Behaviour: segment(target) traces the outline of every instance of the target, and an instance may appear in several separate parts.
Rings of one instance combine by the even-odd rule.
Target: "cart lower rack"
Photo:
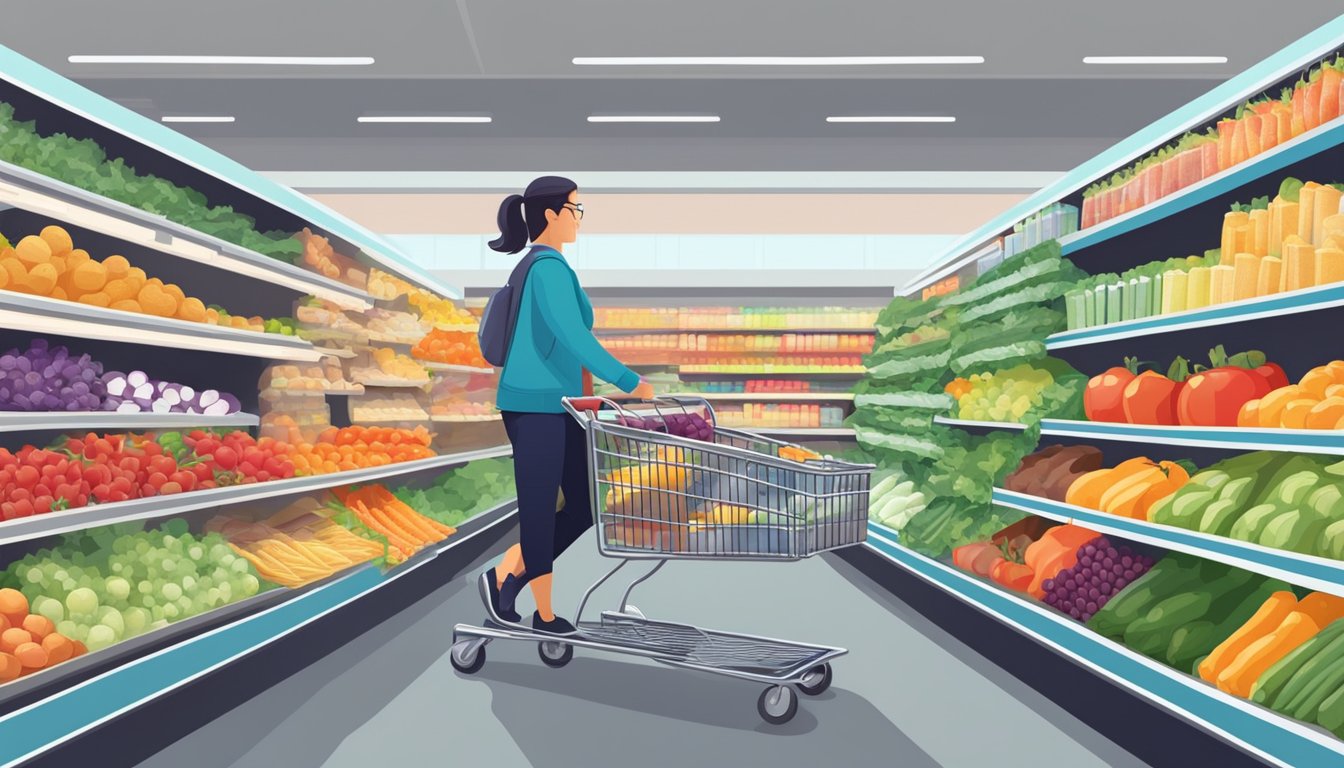
[[[794,560],[862,542],[866,537],[869,481],[873,467],[836,461],[786,443],[714,426],[713,408],[702,398],[671,397],[623,407],[599,397],[565,401],[566,410],[586,428],[595,524],[601,554],[621,560],[585,592],[576,613],[576,635],[560,637],[539,633],[523,626],[495,623],[455,626],[450,661],[459,672],[470,675],[484,666],[487,644],[494,640],[536,641],[542,662],[554,668],[568,664],[576,647],[643,657],[671,666],[767,684],[756,705],[764,720],[777,725],[791,720],[799,707],[794,688],[813,696],[829,688],[832,678],[831,660],[847,653],[844,649],[700,628],[689,624],[651,620],[629,602],[634,589],[673,559]],[[593,592],[633,560],[654,560],[654,566],[627,585],[617,611],[603,612],[598,621],[583,621],[583,612]]]

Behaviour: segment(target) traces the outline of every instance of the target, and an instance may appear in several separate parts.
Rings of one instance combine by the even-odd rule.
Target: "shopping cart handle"
[[[586,397],[584,398],[571,398],[567,401],[575,410],[595,412],[601,409],[605,399],[598,397]]]

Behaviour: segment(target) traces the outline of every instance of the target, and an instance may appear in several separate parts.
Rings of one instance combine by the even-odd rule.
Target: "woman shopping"
[[[554,614],[551,597],[553,561],[593,524],[584,428],[564,412],[560,399],[582,395],[582,369],[639,397],[652,397],[652,388],[602,347],[592,333],[593,308],[563,254],[564,246],[577,240],[584,212],[575,182],[551,175],[535,179],[522,194],[505,198],[497,215],[501,236],[489,244],[493,250],[516,255],[531,242],[520,282],[511,289],[521,292],[515,324],[506,352],[496,400],[513,450],[518,497],[520,541],[505,553],[500,563],[480,576],[481,593],[493,622],[516,625],[522,620],[514,604],[523,587],[530,584],[537,609],[530,623],[535,631],[571,636],[576,631],[570,622]],[[563,492],[563,509],[556,511],[557,496]]]

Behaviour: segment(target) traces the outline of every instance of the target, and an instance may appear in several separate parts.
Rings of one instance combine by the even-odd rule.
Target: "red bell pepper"
[[[1125,389],[1136,377],[1138,364],[1136,358],[1126,358],[1124,367],[1112,367],[1101,374],[1090,379],[1084,394],[1084,407],[1087,418],[1092,421],[1105,422],[1125,422],[1123,402]]]

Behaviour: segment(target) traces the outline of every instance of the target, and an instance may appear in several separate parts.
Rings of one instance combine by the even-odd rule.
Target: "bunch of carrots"
[[[408,558],[424,546],[443,540],[455,533],[457,529],[442,524],[420,514],[400,500],[379,483],[354,490],[347,488],[338,489],[333,492],[339,501],[354,513],[361,523],[387,540],[392,559],[400,561]]]

